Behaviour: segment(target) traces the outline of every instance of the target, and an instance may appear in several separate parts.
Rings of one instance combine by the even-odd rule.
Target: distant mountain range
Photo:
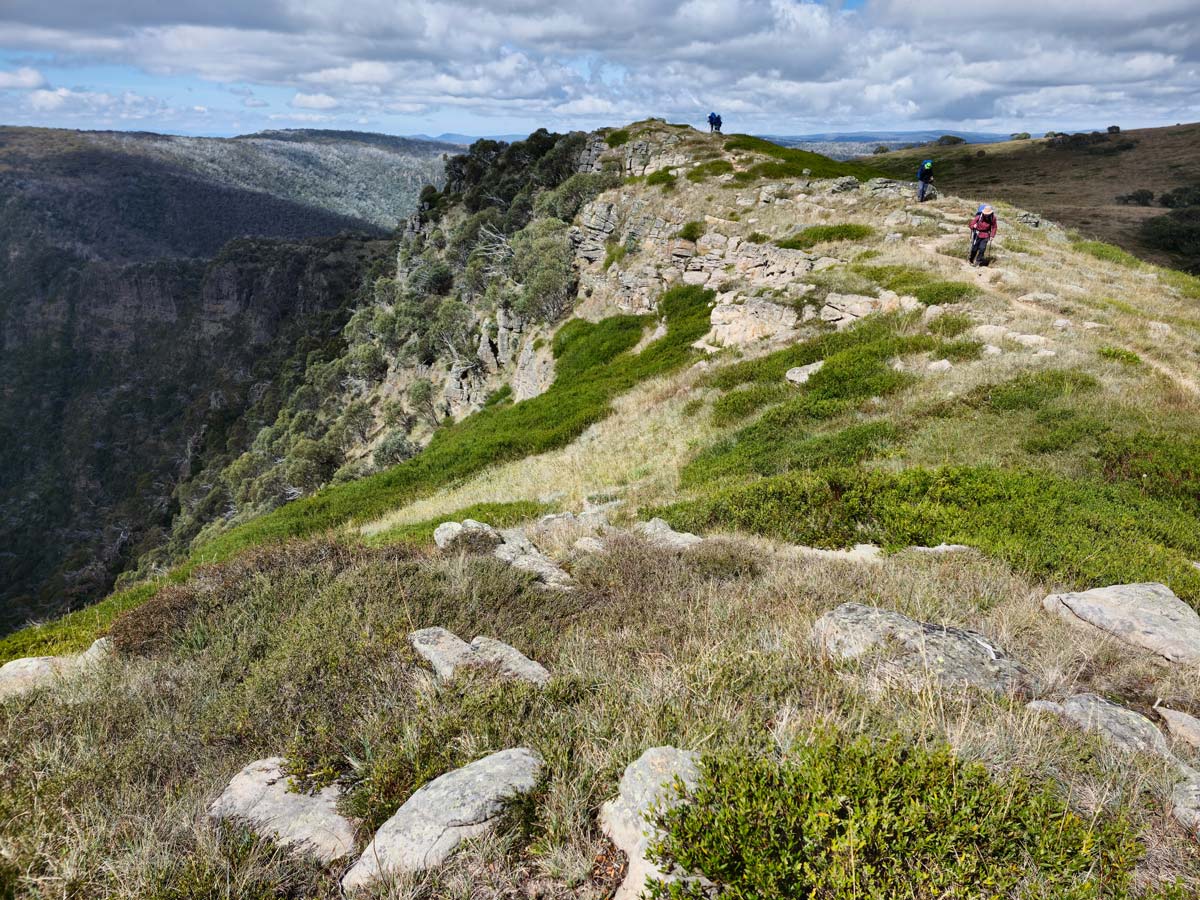
[[[475,136],[459,133],[451,133],[447,132],[436,136],[421,134],[406,136],[412,140],[451,144],[461,146],[468,146],[481,139],[500,141],[510,143],[523,140],[529,135],[525,133]]]
[[[833,132],[799,135],[784,135],[764,134],[759,136],[777,143],[812,143],[816,142],[841,143],[865,143],[869,142],[888,143],[922,143],[932,141],[944,135],[953,135],[964,138],[968,143],[993,143],[1010,140],[1010,134],[948,130],[924,130],[920,131],[881,131]]]

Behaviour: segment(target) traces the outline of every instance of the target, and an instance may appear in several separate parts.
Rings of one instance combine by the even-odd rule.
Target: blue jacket
[[[923,182],[931,182],[933,178],[932,164],[932,160],[924,160],[918,169],[917,180]]]

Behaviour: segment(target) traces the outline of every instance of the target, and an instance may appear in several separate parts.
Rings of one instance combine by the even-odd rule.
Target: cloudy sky
[[[0,123],[225,135],[273,127],[330,127],[405,133],[450,131],[490,134],[613,124],[653,115],[699,124],[711,108],[723,113],[727,130],[782,134],[867,129],[951,128],[998,131],[1150,126],[1200,120],[1200,0],[857,0],[810,2],[791,0],[556,0],[449,0],[0,0]]]

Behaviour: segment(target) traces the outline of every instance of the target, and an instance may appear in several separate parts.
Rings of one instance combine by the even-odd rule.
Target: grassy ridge
[[[860,163],[837,161],[813,152],[784,147],[764,139],[745,135],[733,135],[725,141],[725,151],[747,151],[771,157],[768,161],[755,164],[748,169],[735,175],[735,181],[746,182],[759,178],[778,179],[811,177],[816,178],[829,178],[852,176],[862,181],[877,177],[883,177],[884,173],[872,167]]]

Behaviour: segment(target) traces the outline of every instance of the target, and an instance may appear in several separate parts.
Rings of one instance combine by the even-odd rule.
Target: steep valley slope
[[[1200,279],[1147,263],[1004,201],[988,266],[968,266],[966,224],[981,198],[969,193],[916,204],[910,185],[858,164],[651,120],[587,135],[536,135],[511,146],[483,142],[447,165],[445,189],[428,192],[325,351],[292,360],[270,393],[233,419],[263,426],[180,481],[171,533],[123,586],[99,603],[0,640],[0,896],[489,898],[782,897],[1190,899],[1200,887]]]
[[[272,383],[284,359],[328,345],[366,272],[387,250],[385,236],[415,208],[420,187],[439,178],[447,146],[342,133],[284,132],[228,140],[0,127],[0,427],[0,629],[101,597],[122,568],[162,540],[172,514],[172,491],[203,444],[235,439],[228,428],[251,395]]]

